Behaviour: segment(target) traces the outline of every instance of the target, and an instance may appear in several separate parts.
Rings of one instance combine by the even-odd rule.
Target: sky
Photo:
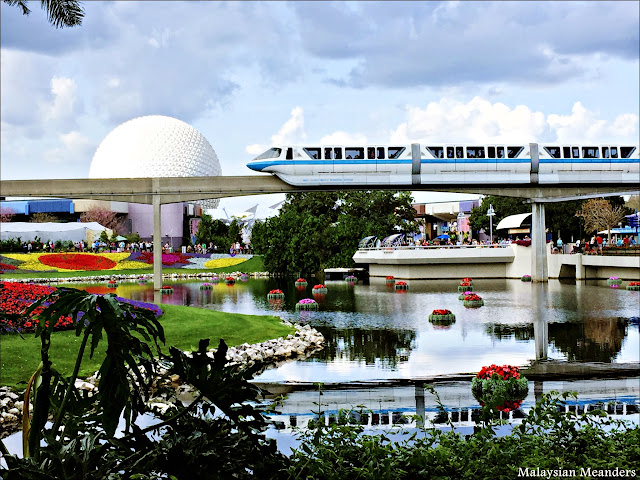
[[[637,143],[639,135],[639,33],[640,3],[635,1],[383,2],[264,2],[94,1],[82,3],[86,15],[81,27],[57,29],[49,24],[38,2],[29,2],[32,13],[25,17],[19,8],[0,2],[0,121],[0,176],[4,179],[87,178],[92,158],[102,139],[119,124],[136,117],[155,114],[175,117],[192,125],[208,139],[219,157],[223,175],[253,175],[245,163],[274,144],[441,142],[474,142]],[[221,200],[228,214],[239,214],[259,203],[262,212],[285,198],[282,194]],[[415,201],[449,201],[470,196],[441,193],[415,193]]]

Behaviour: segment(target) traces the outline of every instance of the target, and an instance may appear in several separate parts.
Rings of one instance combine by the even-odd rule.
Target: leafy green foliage
[[[356,250],[358,242],[364,237],[374,235],[381,238],[394,233],[412,232],[416,230],[415,211],[411,205],[412,199],[408,192],[379,191],[345,191],[341,192],[307,192],[288,195],[279,215],[255,224],[252,231],[252,244],[256,252],[264,254],[266,268],[272,272],[295,274],[314,274],[328,267],[353,267],[352,257]]]
[[[241,227],[235,218],[229,225],[218,219],[214,219],[205,213],[202,213],[201,219],[198,225],[198,229],[196,233],[196,243],[200,244],[204,243],[207,244],[212,243],[220,249],[226,251],[232,243],[241,242]]]

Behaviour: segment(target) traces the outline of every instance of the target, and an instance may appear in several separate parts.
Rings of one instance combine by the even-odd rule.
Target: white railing
[[[477,244],[479,245],[432,245],[426,246],[418,245],[396,246],[390,246],[370,247],[358,248],[359,251],[378,251],[401,250],[426,250],[449,249],[476,249],[481,248],[485,249],[492,248],[509,248],[511,244],[503,244],[483,245]]]

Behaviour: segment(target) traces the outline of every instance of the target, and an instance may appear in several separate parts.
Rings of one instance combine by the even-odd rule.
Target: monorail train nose
[[[247,167],[255,171],[261,172],[267,166],[266,162],[262,161],[259,161],[253,160],[248,163],[247,162]]]

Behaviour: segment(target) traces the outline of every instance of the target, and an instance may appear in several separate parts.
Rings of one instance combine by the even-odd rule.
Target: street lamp
[[[492,218],[495,214],[495,211],[492,205],[491,204],[487,212],[487,216],[489,217],[490,221],[490,241],[491,245],[493,243],[492,224]]]
[[[462,211],[458,213],[457,217],[457,221],[459,237],[458,237],[461,243],[462,243],[463,238],[463,232],[461,231],[462,221],[466,218],[463,212]]]

